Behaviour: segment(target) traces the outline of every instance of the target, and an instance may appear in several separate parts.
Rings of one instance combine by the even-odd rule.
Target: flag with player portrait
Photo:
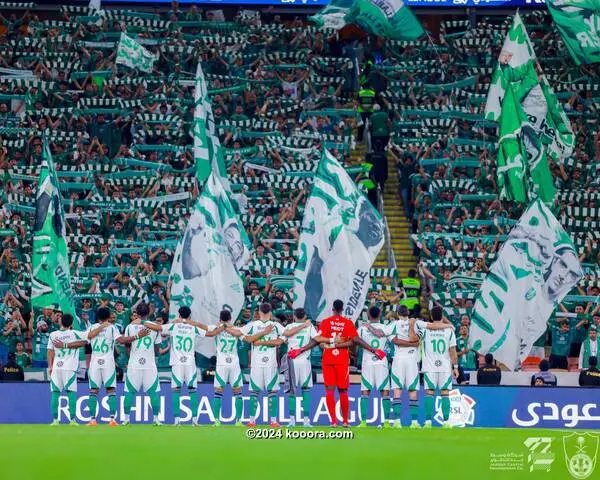
[[[352,320],[356,319],[362,310],[370,283],[370,269],[384,242],[384,225],[380,215],[358,188],[341,165],[326,149],[321,158],[310,196],[306,205],[299,245],[299,257],[294,276],[294,308],[303,307],[310,318],[318,322],[329,316],[334,300],[341,299],[345,306],[344,315]]]
[[[541,200],[537,199],[529,207],[509,234],[476,297],[469,339],[470,347],[481,354],[493,353],[495,358],[514,371],[531,351],[532,346],[545,332],[548,319],[554,309],[583,276],[583,272],[574,243],[549,209]]]
[[[210,325],[218,323],[221,310],[230,309],[234,320],[239,315],[245,300],[243,281],[239,271],[250,259],[251,245],[245,230],[234,210],[217,172],[212,172],[203,187],[202,191],[195,204],[185,232],[176,249],[170,276],[171,285],[169,319],[177,318],[180,306],[188,306],[192,312],[192,319]],[[197,351],[208,357],[215,355],[214,341],[201,340],[197,346]]]
[[[56,174],[48,142],[44,142],[43,151],[43,156],[36,198],[36,206],[33,230],[31,303],[33,308],[57,308],[66,314],[72,314],[75,318],[75,310],[69,263],[69,257],[66,236],[65,217]]]
[[[555,193],[552,177],[548,164],[548,157],[556,162],[561,162],[573,152],[575,138],[569,120],[537,63],[533,47],[521,18],[517,12],[507,34],[489,90],[486,104],[485,115],[486,119],[499,122],[498,167],[497,171],[501,197],[525,203],[538,196],[548,203],[552,203]]]

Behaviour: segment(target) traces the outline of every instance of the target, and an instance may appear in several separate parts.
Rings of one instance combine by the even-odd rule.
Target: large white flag
[[[537,199],[532,203],[512,230],[500,251],[476,298],[469,340],[471,347],[480,354],[493,353],[496,359],[511,369],[517,368],[530,352],[533,344],[545,332],[548,319],[554,309],[584,274],[573,242],[549,209],[541,200]]]
[[[194,320],[210,325],[217,324],[221,310],[230,309],[234,320],[239,314],[245,301],[243,280],[238,270],[250,260],[250,242],[244,229],[234,210],[217,172],[213,172],[208,178],[196,203],[183,237],[177,247],[170,277],[171,289],[169,319],[176,318],[179,307],[189,306]],[[213,340],[201,340],[197,346],[197,351],[209,357],[215,353]]]
[[[355,321],[363,308],[370,282],[369,271],[384,242],[384,225],[378,212],[361,192],[336,159],[325,150],[320,162],[310,196],[306,206],[300,239],[299,257],[294,276],[294,308],[303,307],[311,318],[319,322],[329,315],[334,299],[341,299],[345,306],[344,315]]]
[[[145,72],[151,72],[157,57],[133,39],[122,32],[121,34],[117,52],[116,63],[125,65],[131,68],[136,68]]]

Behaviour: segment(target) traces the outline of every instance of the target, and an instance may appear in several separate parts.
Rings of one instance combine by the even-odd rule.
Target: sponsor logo
[[[180,363],[186,363],[187,361],[187,357],[185,356],[181,356],[180,359]]]
[[[598,409],[597,403],[586,403],[582,405],[573,403],[560,406],[553,402],[531,402],[512,410],[511,418],[515,425],[522,427],[531,427],[549,421],[561,422],[564,427],[572,428],[577,426],[581,422],[585,422],[600,421],[600,415],[595,415],[590,411]],[[522,412],[524,407],[527,412]]]
[[[146,363],[146,359],[144,358],[140,358],[138,361],[138,362],[140,365],[144,365]]]
[[[527,458],[530,472],[535,471],[544,471],[549,472],[555,459],[555,454],[551,450],[552,442],[553,438],[549,437],[530,437],[525,440],[524,445],[528,448],[529,453]]]
[[[226,357],[225,360],[225,362],[229,364],[232,363],[232,358],[230,357]]]
[[[263,363],[267,363],[269,361],[269,357],[265,356],[266,357],[262,357],[262,361]]]
[[[440,367],[442,364],[441,360],[436,360],[434,363],[436,367]]]
[[[64,362],[62,361],[58,361],[57,363],[57,367],[59,367],[59,368],[63,366],[64,364]]]
[[[591,476],[595,469],[598,450],[600,440],[599,436],[586,433],[573,433],[563,438],[563,447],[567,468],[572,477],[578,480],[582,480]]]
[[[102,366],[103,365],[105,364],[105,360],[103,359],[98,359],[98,365]]]
[[[475,421],[475,412],[474,407],[476,403],[474,399],[465,394],[461,394],[460,389],[454,389],[449,392],[450,406],[450,413],[448,423],[455,427],[464,427],[468,425],[473,425]],[[434,417],[434,420],[441,424],[444,423],[443,417],[441,397],[436,397],[436,413]]]

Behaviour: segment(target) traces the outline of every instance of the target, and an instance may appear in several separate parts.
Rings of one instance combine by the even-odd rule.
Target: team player
[[[147,304],[141,303],[136,306],[136,314],[131,323],[125,328],[125,336],[131,339],[131,345],[130,354],[125,381],[125,399],[124,403],[125,415],[122,425],[128,425],[130,421],[130,413],[135,393],[142,391],[149,394],[155,425],[161,425],[158,416],[160,408],[160,400],[158,394],[160,387],[155,358],[156,352],[161,341],[161,337],[159,333],[144,326],[149,314],[149,308]]]
[[[51,408],[53,419],[52,425],[59,425],[58,413],[59,399],[61,391],[67,391],[68,406],[71,424],[76,426],[76,407],[77,373],[79,365],[79,349],[87,343],[84,332],[72,331],[73,317],[69,314],[64,314],[60,320],[60,330],[55,331],[50,334],[47,350],[47,357],[49,368],[51,395]]]
[[[455,334],[453,328],[446,328],[434,329],[428,328],[428,323],[418,319],[413,325],[411,321],[409,328],[411,333],[416,335],[421,339],[422,351],[422,373],[424,373],[425,401],[425,428],[431,428],[431,422],[433,411],[435,390],[439,388],[442,399],[442,411],[444,422],[443,427],[452,428],[448,422],[450,410],[449,390],[452,384],[452,379],[458,377],[458,371]],[[441,307],[434,307],[431,311],[433,326],[440,327],[443,323],[443,311]]]
[[[199,399],[197,393],[197,367],[195,361],[195,344],[197,338],[212,337],[218,334],[218,330],[209,331],[207,326],[190,320],[191,311],[189,307],[183,306],[178,309],[179,317],[172,322],[164,325],[156,324],[152,322],[145,322],[144,325],[147,329],[170,336],[171,345],[170,350],[171,381],[172,395],[172,407],[175,425],[180,425],[180,399],[182,386],[186,385],[189,393],[192,413],[192,425],[198,426],[198,415]]]
[[[310,390],[313,386],[312,371],[309,349],[319,344],[313,340],[317,335],[316,329],[308,319],[304,308],[298,308],[294,310],[294,321],[286,326],[282,336],[287,337],[288,349],[288,385],[290,389],[288,399],[288,413],[291,418],[288,427],[294,427],[296,419],[296,407],[297,403],[296,398],[299,390],[302,396],[303,427],[310,427]],[[301,352],[297,350],[307,346],[309,347]]]
[[[364,349],[362,358],[361,377],[361,391],[360,406],[361,422],[359,426],[363,427],[367,425],[366,421],[368,413],[368,405],[371,391],[376,390],[381,392],[383,407],[383,426],[387,426],[386,419],[390,419],[390,410],[391,402],[389,396],[390,384],[388,363],[385,351],[381,348],[386,346],[388,342],[386,336],[377,336],[373,329],[381,329],[385,327],[380,322],[381,310],[376,306],[371,306],[368,311],[368,324],[363,325],[358,328],[358,336],[354,341]]]
[[[277,359],[277,347],[284,343],[283,328],[280,324],[272,320],[272,311],[270,303],[262,303],[259,308],[259,319],[248,323],[239,329],[227,328],[228,332],[235,336],[240,336],[242,340],[252,344],[250,374],[250,406],[248,427],[252,428],[256,426],[256,416],[259,392],[264,392],[268,395],[270,426],[275,429],[280,426],[277,420],[277,392],[279,388],[279,375]]]
[[[348,417],[349,413],[349,400],[348,396],[349,378],[349,350],[358,334],[353,322],[342,316],[344,306],[342,301],[338,299],[333,302],[333,315],[323,320],[319,325],[318,336],[314,340],[320,343],[323,350],[322,366],[323,376],[326,392],[326,403],[332,427],[337,427],[337,419],[335,407],[335,389],[338,389],[344,427],[349,427]]]
[[[220,426],[220,416],[224,389],[227,384],[231,386],[233,394],[235,408],[236,426],[241,426],[240,422],[243,412],[243,401],[242,394],[243,378],[240,366],[238,351],[238,338],[227,331],[226,328],[232,328],[232,319],[230,310],[222,310],[220,313],[220,319],[221,325],[214,330],[216,333],[215,339],[216,347],[216,368],[214,382],[213,411],[215,418],[215,426]]]
[[[118,329],[111,321],[111,313],[108,308],[100,307],[96,313],[97,324],[90,326],[85,333],[85,337],[92,347],[88,376],[90,393],[89,400],[89,407],[91,419],[88,425],[93,426],[97,425],[98,407],[98,396],[101,385],[105,386],[108,399],[110,418],[109,425],[117,426],[116,416],[117,412],[116,391],[116,373],[114,351],[116,343],[124,344],[133,341],[133,337],[129,338],[122,335]],[[78,348],[79,341],[68,343],[68,348]]]

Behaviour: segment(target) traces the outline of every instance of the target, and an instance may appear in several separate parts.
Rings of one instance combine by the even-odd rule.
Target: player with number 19
[[[175,426],[180,424],[180,398],[182,385],[186,385],[189,393],[192,413],[192,425],[197,426],[199,400],[196,393],[197,385],[197,367],[195,361],[195,344],[197,338],[210,337],[218,334],[219,330],[213,330],[207,333],[208,326],[190,320],[191,311],[188,306],[179,307],[179,318],[172,322],[165,325],[160,325],[150,322],[144,324],[146,328],[170,336],[171,342],[170,354],[172,401],[172,406]]]

